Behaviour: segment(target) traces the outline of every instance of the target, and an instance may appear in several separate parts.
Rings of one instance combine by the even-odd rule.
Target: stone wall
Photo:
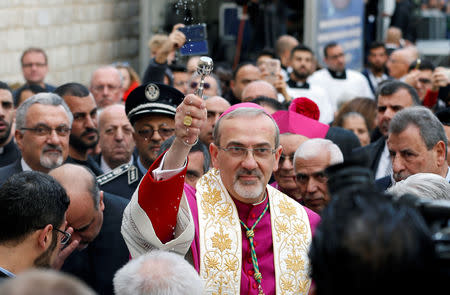
[[[0,0],[0,80],[11,84],[24,82],[21,72],[20,59],[23,50],[29,47],[41,47],[46,51],[49,59],[49,73],[45,81],[55,85],[74,81],[88,84],[92,71],[100,65],[107,64],[117,61],[129,61],[133,67],[137,67],[139,52],[139,0]]]

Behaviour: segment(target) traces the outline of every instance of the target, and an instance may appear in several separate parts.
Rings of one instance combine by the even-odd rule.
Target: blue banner
[[[362,0],[320,0],[320,5],[318,13],[317,28],[317,50],[322,61],[323,57],[323,49],[326,44],[333,41],[341,45],[345,51],[347,68],[357,70],[363,69],[363,28],[364,4]]]

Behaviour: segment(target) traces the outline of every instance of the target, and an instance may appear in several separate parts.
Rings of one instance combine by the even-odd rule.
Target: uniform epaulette
[[[99,185],[102,185],[107,183],[123,174],[128,171],[128,170],[132,165],[135,169],[134,165],[130,164],[131,163],[127,163],[119,166],[111,171],[101,175],[96,178]]]

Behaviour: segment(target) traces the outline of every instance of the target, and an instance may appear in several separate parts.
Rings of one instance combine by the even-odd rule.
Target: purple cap
[[[325,138],[329,128],[329,125],[321,123],[318,121],[292,111],[278,111],[271,115],[276,122],[280,130],[280,134],[287,133],[299,134],[305,136],[309,138]]]
[[[249,102],[243,102],[245,103],[241,103],[235,104],[230,107],[221,114],[219,118],[220,118],[233,111],[236,109],[245,107],[250,108],[254,108],[261,109],[267,114],[270,116],[271,116],[263,107],[257,104]]]

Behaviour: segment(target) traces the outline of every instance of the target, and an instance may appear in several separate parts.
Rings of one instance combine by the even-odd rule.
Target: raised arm
[[[175,139],[172,145],[167,152],[163,166],[163,170],[168,170],[180,168],[184,165],[192,145],[197,142],[201,127],[206,121],[206,106],[204,101],[199,97],[189,93],[178,107],[175,117]]]
[[[187,156],[192,146],[196,141],[201,127],[206,120],[205,102],[199,97],[192,94],[185,97],[184,101],[178,106],[175,118],[175,134],[176,138],[170,148],[164,156],[164,161],[162,156],[154,162],[142,180],[130,203],[125,210],[122,226],[122,234],[133,257],[154,248],[163,249],[171,249],[182,254],[183,250],[176,250],[181,248],[187,251],[193,238],[193,230],[190,242],[187,234],[183,234],[185,228],[183,224],[177,225],[177,217],[186,220],[190,215],[187,200],[182,199]],[[181,239],[173,239],[178,237],[177,232],[181,235]],[[180,248],[179,244],[184,244]]]

